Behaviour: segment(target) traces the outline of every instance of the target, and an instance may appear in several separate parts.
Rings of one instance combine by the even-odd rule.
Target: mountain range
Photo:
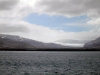
[[[25,38],[13,35],[0,34],[0,49],[33,49],[31,50],[38,49],[56,49],[69,48],[69,47],[58,44],[52,43],[45,43],[37,41],[30,39]]]
[[[99,49],[100,47],[100,38],[98,38],[95,40],[90,41],[90,42],[85,43],[84,47],[78,47],[80,48],[76,47],[77,48],[73,47],[67,46],[59,44],[53,43],[45,43],[38,41],[30,39],[25,38],[18,36],[12,35],[0,34],[0,49],[24,49],[29,50],[44,49],[85,49],[83,48],[87,49],[91,49],[94,48]]]

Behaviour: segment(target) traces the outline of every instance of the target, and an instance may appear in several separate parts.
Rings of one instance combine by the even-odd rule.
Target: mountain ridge
[[[0,49],[34,49],[32,50],[37,49],[56,49],[63,48],[61,49],[65,48],[69,48],[67,46],[59,45],[61,44],[49,43],[45,43],[38,41],[37,41],[30,39],[25,38],[13,35],[0,34]]]
[[[97,48],[95,49],[100,48],[100,37],[96,39],[89,42],[85,43],[84,47],[87,48]]]

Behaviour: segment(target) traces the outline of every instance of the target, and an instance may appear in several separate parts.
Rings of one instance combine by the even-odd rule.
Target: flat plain
[[[68,51],[64,52],[63,51],[58,52],[56,51],[52,52],[48,51],[42,51],[44,52],[40,51],[0,51],[0,75],[100,75],[100,53],[99,51],[95,52],[91,51],[92,52],[74,52],[76,51],[72,52]]]

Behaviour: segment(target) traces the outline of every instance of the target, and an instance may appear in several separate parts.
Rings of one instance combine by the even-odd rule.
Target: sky
[[[97,38],[100,37],[99,32],[100,34],[100,0],[0,0],[0,34],[5,34],[16,35],[27,38],[39,41],[48,43],[50,42],[63,44],[65,45],[80,46],[89,41]]]
[[[69,18],[62,16],[49,16],[44,14],[40,15],[32,13],[33,14],[31,14],[24,18],[24,20],[32,24],[35,24],[47,27],[54,29],[56,29],[70,32],[76,32],[87,31],[92,27],[90,26],[88,27],[84,25],[80,25],[80,27],[78,23],[82,23],[86,22],[89,18],[86,16],[81,16],[70,18]],[[75,25],[70,25],[73,23]]]

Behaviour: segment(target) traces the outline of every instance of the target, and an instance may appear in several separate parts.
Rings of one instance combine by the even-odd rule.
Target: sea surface
[[[96,52],[67,52],[56,52],[42,51],[44,52],[40,51],[0,51],[0,75],[100,75],[100,51]]]

